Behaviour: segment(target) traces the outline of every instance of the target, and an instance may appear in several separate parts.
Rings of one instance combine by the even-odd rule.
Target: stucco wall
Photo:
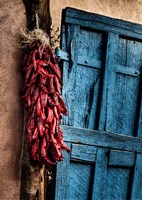
[[[25,20],[24,7],[21,0],[13,0],[9,1],[5,0],[1,0],[0,3],[0,200],[19,200],[20,184],[20,162],[22,142],[23,112],[20,98],[19,93],[21,86],[21,74],[20,70],[21,54],[21,49],[18,48],[18,36],[19,28],[23,26]]]
[[[72,7],[95,13],[96,13],[108,16],[115,18],[121,19],[142,24],[142,1],[140,0],[59,0],[49,0],[51,1],[50,5],[51,3],[50,9],[51,7],[51,12],[52,22],[55,27],[60,27],[60,23],[61,19],[60,20],[61,14],[62,7],[63,8],[68,7]]]

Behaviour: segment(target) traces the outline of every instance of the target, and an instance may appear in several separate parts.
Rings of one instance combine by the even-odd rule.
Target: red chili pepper
[[[56,129],[55,127],[56,137],[59,131],[60,125],[60,119],[57,119],[56,122]],[[60,117],[60,116],[59,115],[59,117]]]
[[[38,96],[36,108],[36,112],[38,117],[42,116],[41,115],[41,107],[40,96]]]
[[[53,116],[53,111],[48,105],[47,108],[46,107],[48,115],[46,120],[46,124],[48,122],[51,122],[53,120],[54,114]]]
[[[52,96],[48,96],[48,102],[51,107],[52,107],[56,104],[55,103]]]
[[[41,111],[41,119],[43,122],[46,118],[45,112],[45,108],[42,108]]]
[[[57,107],[55,105],[53,108],[55,118],[58,119],[60,119],[60,117],[58,113]]]
[[[43,58],[45,63],[46,61],[46,65],[48,65],[50,61],[50,55],[46,53],[43,53]]]
[[[50,143],[48,143],[47,144],[46,139],[47,138],[43,137],[43,140],[41,148],[41,154],[44,160],[46,165],[50,164],[54,165],[56,163],[53,161],[51,161],[47,155],[47,150],[49,149]]]
[[[68,115],[68,111],[63,99],[61,95],[57,94],[59,98],[59,102],[60,102],[62,109],[63,107],[63,112],[61,112],[65,115]]]
[[[46,87],[44,86],[42,86],[42,90],[46,93],[48,93],[48,91]]]
[[[40,44],[38,48],[38,50],[39,58],[42,59],[43,54],[42,49],[42,45]]]
[[[55,89],[53,83],[53,78],[50,78],[48,82],[48,91],[51,93],[55,92]]]
[[[48,78],[52,78],[55,76],[50,74],[46,71],[48,70],[46,70],[41,66],[43,66],[43,62],[41,59],[38,63],[38,73],[42,76]]]
[[[55,65],[50,62],[49,61],[49,65],[58,78],[61,78],[61,72],[60,72],[57,64],[55,64]]]
[[[61,149],[60,145],[56,144],[58,143],[54,144],[54,142],[50,147],[50,152],[52,153],[53,159],[57,161],[61,161],[62,159]]]
[[[38,130],[41,137],[43,137],[45,129],[45,127],[43,125],[42,121],[38,121]]]
[[[68,111],[63,108],[58,104],[56,106],[59,113],[61,113],[65,115],[68,115]]]
[[[58,93],[61,94],[61,86],[57,77],[55,75],[54,79],[55,87]]]
[[[55,105],[59,104],[58,98],[58,94],[57,96],[56,92],[54,92],[52,97],[55,104]]]
[[[37,138],[38,134],[38,128],[36,127],[34,131],[34,133],[32,137],[33,140]]]
[[[37,63],[36,58],[35,58],[38,53],[38,50],[35,50],[32,54],[32,63],[34,67],[34,70],[37,71]]]
[[[37,76],[37,74],[33,73],[29,82],[29,83],[24,84],[29,87],[34,84]]]
[[[26,106],[30,107],[31,104],[30,93],[27,97],[27,102]]]
[[[53,134],[54,136],[55,132],[56,122],[56,118],[54,116],[53,119],[49,126],[50,126],[50,134],[52,135]]]
[[[48,95],[45,93],[41,91],[40,94],[41,101],[41,105],[42,107],[46,107],[47,103]]]
[[[35,90],[33,95],[32,98],[32,104],[34,104],[36,102],[39,95],[39,88],[35,88],[37,89]]]
[[[40,84],[44,86],[45,85],[46,85],[47,80],[48,79],[42,76],[40,78]]]
[[[69,153],[71,152],[71,151],[63,141],[63,132],[61,128],[60,129],[56,136],[57,136],[57,140],[61,143],[61,148],[65,150]]]

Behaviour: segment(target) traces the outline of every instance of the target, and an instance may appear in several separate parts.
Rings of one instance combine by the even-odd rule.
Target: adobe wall
[[[21,88],[21,74],[20,70],[21,54],[21,50],[18,46],[18,36],[19,28],[24,26],[25,17],[24,12],[25,12],[23,4],[20,0],[15,0],[9,1],[5,0],[1,0],[0,3],[0,200],[19,200],[20,186],[20,161],[22,145],[22,140],[23,114],[21,102],[19,95],[19,92]]]
[[[115,18],[121,19],[142,24],[142,1],[140,0],[59,0],[49,0],[51,1],[50,5],[51,3],[50,9],[51,7],[51,12],[52,22],[55,27],[60,27],[60,23],[61,19],[60,20],[61,14],[62,7],[63,8],[68,7],[72,7],[95,13],[101,14],[102,15],[109,16]]]

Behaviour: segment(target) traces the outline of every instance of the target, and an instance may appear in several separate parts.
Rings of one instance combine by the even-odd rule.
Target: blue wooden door
[[[69,110],[69,115],[63,118],[63,125],[65,141],[72,150],[71,155],[65,154],[65,160],[57,165],[56,177],[55,200],[129,200],[142,200],[142,108],[141,104],[142,88],[142,81],[141,77],[142,65],[142,26],[135,24],[98,15],[85,12],[70,8],[66,8],[63,12],[62,25],[62,37],[61,50],[56,53],[62,58],[63,81],[64,85],[62,93]]]

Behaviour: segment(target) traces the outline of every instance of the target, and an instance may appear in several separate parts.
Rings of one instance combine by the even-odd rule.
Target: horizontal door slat
[[[124,36],[124,35],[128,37],[133,38],[140,40],[142,40],[142,35],[140,33],[136,33],[126,29],[120,28],[119,30],[119,28],[112,25],[107,24],[103,24],[99,22],[95,21],[90,22],[82,20],[83,19],[77,19],[69,17],[66,17],[66,19],[65,23],[73,24],[78,25],[89,28],[96,30],[107,32],[110,32],[118,34]]]
[[[109,165],[114,166],[129,167],[133,167],[135,160],[135,153],[133,152],[120,151],[116,150],[110,150],[109,161]]]
[[[140,75],[140,73],[137,69],[124,66],[120,65],[117,65],[116,68],[116,72],[118,73],[127,74],[125,75],[135,76],[136,77]]]
[[[102,61],[98,60],[97,60],[93,58],[91,59],[90,57],[89,59],[84,57],[85,56],[78,56],[77,63],[78,65],[82,65],[94,68],[101,69],[102,67]],[[69,61],[69,53],[66,52],[60,49],[56,49],[56,54],[58,58],[62,60]]]
[[[89,162],[95,162],[97,152],[97,148],[93,146],[86,145],[76,144],[72,144],[71,159],[76,160],[84,161]]]
[[[64,20],[65,20],[66,23],[69,23],[69,19],[72,18],[72,20],[76,21],[81,20],[85,22],[87,22],[91,25],[95,21],[102,24],[104,30],[107,25],[113,28],[113,27],[119,29],[119,30],[123,30],[123,34],[127,35],[126,34],[126,30],[127,31],[139,34],[141,35],[142,30],[142,26],[138,24],[121,20],[119,18],[119,20],[117,19],[108,17],[93,13],[89,13],[84,11],[82,11],[75,9],[69,8],[65,8],[67,9],[63,12],[66,12],[66,16]]]
[[[94,68],[101,69],[103,65],[102,62],[102,61],[97,60],[93,58],[91,59],[90,57],[89,59],[81,56],[78,56],[77,63],[79,65],[81,65]],[[140,73],[137,69],[121,65],[116,65],[115,70],[118,73],[124,74],[136,77],[140,75]],[[67,52],[63,51],[60,49],[56,49],[56,53],[57,57],[58,57],[62,60],[69,61],[69,54]]]
[[[104,147],[121,150],[136,152],[142,153],[142,139],[140,138],[123,135],[121,133],[121,135],[110,132],[94,130],[85,129],[72,127],[73,126],[68,126],[62,125],[62,127],[64,131],[64,140],[68,142],[78,143],[82,144],[95,146]]]

